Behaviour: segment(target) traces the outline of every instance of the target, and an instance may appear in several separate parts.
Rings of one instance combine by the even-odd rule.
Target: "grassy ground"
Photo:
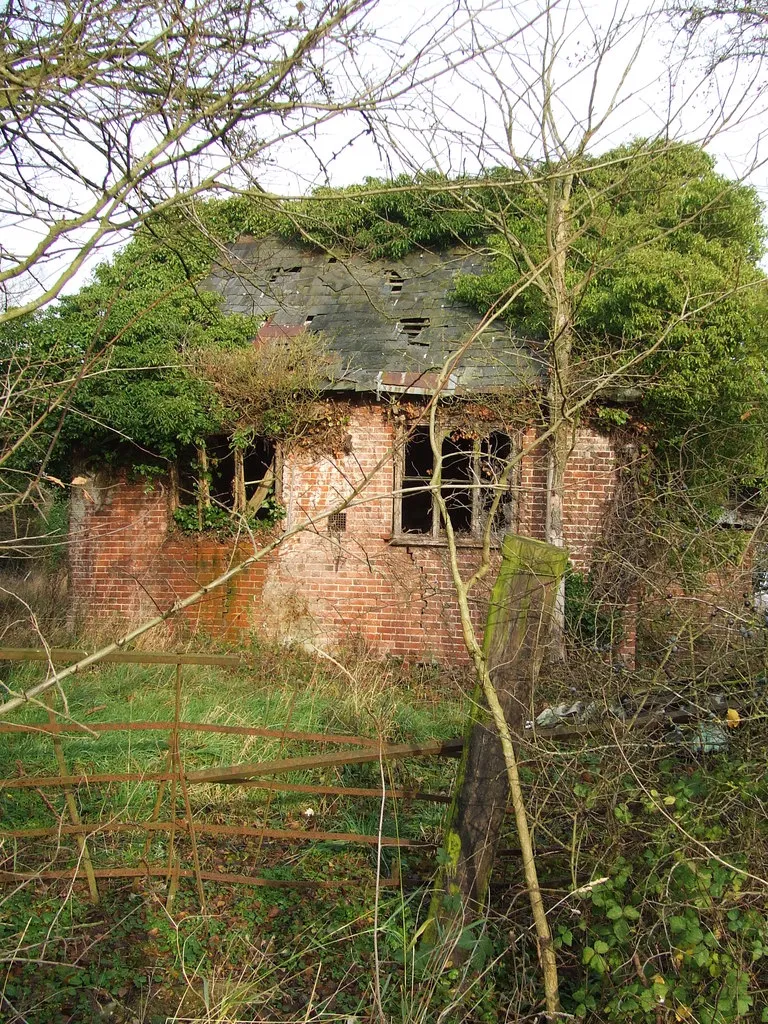
[[[5,890],[2,909],[3,1019],[36,1022],[94,1019],[161,1021],[181,1013],[227,1019],[259,1004],[286,1020],[309,1002],[330,1013],[358,1011],[371,996],[373,911],[377,853],[369,847],[325,842],[282,845],[252,837],[223,840],[199,839],[202,869],[231,871],[282,879],[336,879],[344,888],[314,893],[206,884],[208,913],[202,916],[193,881],[182,879],[170,915],[166,910],[166,880],[101,881],[102,905],[90,907],[84,883],[42,882]],[[266,652],[248,672],[184,667],[180,713],[181,720],[379,737],[398,743],[460,734],[463,720],[461,687],[441,682],[427,670],[404,677],[396,669],[358,659],[348,674],[284,652]],[[191,805],[196,822],[377,834],[381,809],[378,799],[299,795],[216,785],[190,786]],[[174,667],[106,666],[74,680],[67,688],[67,714],[80,723],[173,720]],[[164,771],[169,734],[159,731],[66,735],[62,744],[71,774]],[[330,747],[268,738],[182,732],[179,751],[187,770],[241,761],[314,753]],[[80,784],[74,794],[84,823],[149,819],[157,793],[157,783]],[[66,818],[63,793],[54,789],[6,789],[0,796],[3,829],[50,826]],[[50,735],[22,733],[2,736],[0,776],[59,774]],[[70,836],[49,840],[3,842],[4,870],[31,871],[74,864],[78,849]],[[443,804],[386,801],[382,825],[384,834],[407,836],[429,843],[438,838]],[[399,892],[382,898],[378,954],[387,959],[411,941],[420,897]],[[421,759],[399,762],[390,768],[389,785],[449,793],[454,762]],[[145,855],[143,834],[95,835],[88,843],[95,866],[139,864]],[[377,763],[286,775],[284,781],[378,788],[381,771]],[[403,876],[429,872],[434,860],[431,846],[401,859],[396,851],[384,851],[380,869],[386,876],[397,862]],[[40,666],[17,667],[7,682],[16,690],[40,678]],[[166,863],[168,835],[153,835],[147,859]],[[47,709],[29,706],[13,717],[15,722],[46,723]],[[185,867],[191,867],[190,844],[177,838],[176,846]],[[160,818],[170,817],[168,791]]]
[[[421,961],[418,941],[429,889],[410,884],[414,877],[428,878],[438,861],[430,842],[439,838],[442,805],[387,801],[382,831],[425,841],[424,849],[402,851],[403,888],[375,890],[376,868],[389,875],[398,857],[386,849],[379,864],[375,848],[317,841],[285,846],[251,837],[199,843],[203,867],[287,880],[338,880],[340,888],[297,891],[205,883],[207,913],[203,914],[193,880],[183,879],[169,912],[165,878],[103,882],[101,905],[90,905],[85,885],[41,881],[0,890],[0,1021],[33,1024],[108,1020],[122,1024],[193,1021],[414,1024],[533,1024],[541,1007],[541,982],[527,899],[513,851],[499,859],[487,919],[467,939],[473,953],[466,977],[446,963],[448,946]],[[561,742],[527,734],[521,745],[521,767],[543,893],[555,939],[563,1011],[590,1024],[768,1024],[768,739],[764,728],[767,700],[763,676],[731,693],[715,717],[730,723],[727,748],[710,754],[689,740],[674,739],[665,720],[638,731],[579,736]],[[393,667],[348,657],[343,671],[295,652],[260,651],[249,673],[185,670],[181,718],[322,732],[361,734],[399,742],[460,734],[466,705],[461,686],[426,670],[405,676]],[[377,833],[380,809],[378,800],[321,798],[200,784],[189,791],[195,820],[306,830],[309,803],[316,829]],[[114,667],[93,672],[67,686],[70,716],[79,721],[170,719],[173,714],[173,670]],[[64,749],[71,771],[159,771],[167,755],[167,733],[153,732],[64,738]],[[180,752],[187,768],[318,751],[315,745],[184,732]],[[149,817],[157,787],[144,783],[78,786],[77,805],[85,821]],[[541,703],[575,695],[609,708],[619,693],[648,686],[591,658],[568,685],[542,673]],[[65,811],[60,790],[6,790],[0,794],[2,829],[48,825]],[[0,736],[0,776],[57,772],[50,736]],[[59,843],[3,841],[4,869],[71,865],[76,855],[72,839]],[[448,793],[454,762],[416,759],[393,765],[391,784]],[[96,835],[89,843],[96,864],[137,863],[143,855],[143,835]],[[377,764],[290,776],[290,781],[378,787]],[[165,863],[169,840],[161,834],[152,840],[150,857]],[[46,709],[27,707],[15,720],[46,722]],[[9,683],[17,688],[40,672],[18,668]],[[710,690],[690,694],[708,716]],[[189,864],[192,849],[177,837],[177,852]],[[515,847],[511,829],[501,846]]]
[[[274,664],[252,671],[234,672],[211,668],[184,667],[180,712],[182,721],[265,727],[270,729],[382,737],[391,743],[460,735],[463,726],[459,689],[439,690],[434,680],[425,681],[420,696],[380,667],[364,666],[357,682],[344,675],[328,673],[296,657],[294,673],[276,677]],[[105,666],[73,681],[67,687],[68,713],[72,720],[88,725],[103,722],[171,721],[174,716],[174,667]],[[115,772],[158,773],[166,769],[169,735],[164,731],[135,731],[66,735],[63,745],[71,775]],[[187,771],[238,762],[311,754],[336,748],[286,739],[181,732],[180,754]],[[193,810],[203,813],[214,808],[234,823],[263,819],[266,806],[276,818],[308,805],[304,796],[226,786],[198,785],[190,789]],[[158,784],[128,782],[79,787],[78,805],[84,821],[98,821],[117,814],[134,820],[150,815]],[[43,734],[21,733],[5,737],[0,752],[0,776],[58,774],[51,738]],[[336,801],[328,797],[315,807],[315,827],[336,831],[359,823],[361,814],[370,828],[378,821],[378,804],[367,814],[363,800]],[[5,795],[4,819],[7,828],[52,824],[50,809],[35,790],[19,790]],[[379,764],[288,774],[284,781],[332,785],[379,786]],[[450,781],[450,769],[435,761],[404,761],[393,767],[392,783],[418,790],[444,786]],[[13,717],[15,722],[29,724],[48,722],[43,707],[28,707]],[[17,669],[9,685],[18,689],[39,677],[39,668]]]

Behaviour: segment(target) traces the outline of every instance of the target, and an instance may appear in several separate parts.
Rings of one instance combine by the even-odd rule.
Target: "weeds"
[[[400,876],[402,887],[374,889],[377,849],[315,841],[284,847],[249,837],[199,844],[205,867],[277,879],[338,880],[341,888],[308,892],[206,884],[207,915],[201,915],[193,879],[182,879],[170,914],[165,879],[101,882],[102,905],[90,907],[84,883],[43,882],[4,890],[0,898],[0,1018],[35,1024],[107,1019],[123,1024],[198,1021],[366,1022],[383,1016],[386,1024],[532,1024],[541,1009],[538,970],[514,844],[501,851],[485,917],[427,950],[420,948],[429,877],[436,863],[431,849],[381,850],[381,877]],[[564,1011],[591,1024],[729,1024],[760,1021],[768,990],[766,914],[768,855],[764,687],[745,672],[728,692],[728,748],[708,755],[684,738],[695,735],[696,722],[677,725],[683,740],[671,736],[664,714],[694,702],[702,714],[710,705],[711,678],[649,690],[648,683],[591,660],[585,673],[574,659],[562,675],[542,680],[542,702],[577,690],[581,703],[603,709],[602,721],[618,721],[609,710],[622,697],[656,708],[659,723],[635,733],[577,733],[553,744],[542,730],[525,735],[520,754],[544,889],[557,948]],[[414,684],[388,665],[344,659],[344,670],[301,653],[261,650],[256,668],[229,675],[213,669],[185,670],[181,718],[321,732],[378,733],[393,741],[455,735],[464,721],[460,690],[422,669]],[[190,788],[194,820],[377,834],[379,801],[208,785]],[[105,666],[72,682],[69,711],[77,722],[170,720],[173,716],[172,669]],[[65,734],[64,749],[73,771],[158,771],[167,756],[167,733]],[[309,752],[310,745],[272,738],[183,733],[181,755],[189,767]],[[76,787],[82,820],[93,823],[115,816],[149,817],[157,786],[139,782]],[[2,793],[3,829],[49,824],[65,810],[59,791],[32,788]],[[13,733],[0,746],[2,776],[56,772],[49,736]],[[439,841],[443,807],[387,800],[381,825],[384,833]],[[414,761],[392,764],[387,784],[448,793],[453,766],[445,761]],[[74,843],[65,835],[58,843],[4,844],[5,863],[25,867],[72,863]],[[142,863],[143,836],[96,834],[88,840],[95,863]],[[379,787],[379,764],[295,774],[288,781]],[[165,863],[168,835],[156,835],[146,857]],[[452,950],[458,942],[471,947],[468,967],[452,966]],[[45,722],[44,710],[27,706],[15,721]],[[185,862],[191,851],[179,834],[175,846]],[[15,670],[14,686],[33,675],[28,667]]]

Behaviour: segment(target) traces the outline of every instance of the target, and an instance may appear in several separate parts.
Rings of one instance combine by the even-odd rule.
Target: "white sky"
[[[558,51],[553,67],[556,119],[564,138],[573,142],[586,122],[591,99],[598,120],[616,104],[589,147],[596,152],[640,136],[653,137],[668,131],[671,137],[706,143],[723,173],[738,177],[746,175],[765,194],[768,176],[763,170],[764,90],[768,70],[725,64],[716,75],[707,74],[704,62],[712,55],[712,34],[700,37],[698,55],[682,62],[682,37],[668,21],[648,14],[644,5],[633,0],[618,5],[612,0],[589,0],[582,5],[561,3],[552,11],[551,24]],[[369,176],[438,165],[448,171],[474,170],[482,164],[509,162],[500,110],[494,106],[505,94],[513,103],[513,144],[535,156],[539,132],[533,119],[539,112],[541,54],[547,44],[546,19],[533,20],[542,7],[538,0],[503,0],[478,5],[473,24],[479,43],[520,30],[520,35],[491,53],[484,60],[471,62],[410,97],[401,112],[388,118],[395,144],[384,153],[369,136],[344,149],[347,126],[333,121],[313,144],[326,157],[331,184],[348,184]],[[325,180],[301,144],[284,147],[260,179],[265,186],[281,192],[300,193]],[[447,7],[441,0],[416,0],[403,15],[401,3],[382,0],[376,12],[380,33],[404,34],[417,43],[419,26],[431,26]],[[620,20],[628,18],[632,22],[618,31],[598,70],[590,54],[596,42],[604,40]]]
[[[590,0],[556,3],[548,18],[542,14],[544,0],[416,0],[406,5],[400,0],[381,0],[369,19],[379,39],[361,47],[355,58],[335,67],[341,91],[356,88],[362,79],[372,80],[438,37],[441,41],[426,67],[436,72],[448,62],[465,61],[462,65],[399,98],[373,116],[378,136],[360,135],[365,126],[357,115],[336,118],[306,139],[275,146],[255,175],[261,186],[281,194],[302,194],[317,184],[345,185],[370,176],[382,177],[434,167],[453,173],[510,162],[505,117],[510,116],[512,144],[519,156],[540,157],[542,149],[540,128],[543,54],[550,54],[554,120],[562,145],[576,146],[591,115],[595,131],[588,148],[595,153],[639,136],[652,137],[669,132],[670,137],[706,143],[723,174],[748,179],[768,201],[768,174],[763,134],[766,69],[727,63],[714,75],[705,74],[705,63],[713,51],[712,36],[697,39],[698,53],[683,62],[682,35],[638,0]],[[67,290],[81,286],[96,261],[92,259]],[[610,40],[598,67],[594,51]],[[467,59],[479,46],[486,49],[482,59]]]

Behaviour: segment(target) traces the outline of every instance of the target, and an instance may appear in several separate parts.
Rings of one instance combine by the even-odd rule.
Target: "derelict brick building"
[[[449,572],[442,524],[429,488],[433,458],[422,410],[433,397],[443,365],[477,332],[478,315],[450,299],[454,274],[480,272],[481,258],[463,251],[414,253],[396,262],[337,259],[273,239],[243,239],[231,248],[231,266],[218,268],[211,281],[229,309],[265,317],[256,345],[276,344],[304,331],[321,332],[332,357],[324,403],[343,425],[343,443],[331,451],[260,444],[234,458],[225,438],[210,438],[212,500],[227,506],[241,494],[248,502],[268,481],[285,509],[285,518],[272,530],[287,531],[306,525],[262,561],[185,612],[189,627],[215,635],[255,632],[333,646],[361,638],[379,652],[410,658],[463,659],[464,652]],[[70,589],[76,614],[85,619],[134,621],[157,612],[212,579],[253,548],[248,538],[220,540],[215,534],[184,535],[174,523],[173,508],[184,499],[184,480],[173,470],[149,492],[143,483],[90,466],[72,512]],[[535,427],[496,418],[493,398],[539,391],[546,371],[536,347],[516,338],[508,328],[496,325],[483,330],[452,367],[441,390],[442,492],[458,537],[464,570],[476,564],[487,508],[508,458],[531,447],[504,484],[493,531],[511,530],[539,538],[544,536],[547,483],[547,447],[535,445]],[[620,456],[610,439],[585,425],[578,430],[566,477],[565,534],[573,565],[587,568],[616,489]],[[483,618],[483,594],[478,593],[475,608],[479,628]]]

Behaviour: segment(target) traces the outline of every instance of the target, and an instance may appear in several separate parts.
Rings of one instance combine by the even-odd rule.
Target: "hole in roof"
[[[298,274],[302,268],[301,266],[294,266],[290,267],[279,267],[272,272],[269,278],[269,283],[276,283],[281,276]]]
[[[411,318],[404,318],[398,321],[398,328],[401,333],[405,334],[409,342],[417,344],[427,344],[429,343],[421,338],[422,331],[430,326],[430,319],[421,317],[413,317]]]
[[[398,272],[394,270],[390,270],[387,275],[387,279],[390,286],[390,292],[393,294],[399,294],[403,288],[404,280]]]
[[[337,257],[333,256],[328,256],[327,261],[330,265],[331,264],[338,262],[338,261]]]

